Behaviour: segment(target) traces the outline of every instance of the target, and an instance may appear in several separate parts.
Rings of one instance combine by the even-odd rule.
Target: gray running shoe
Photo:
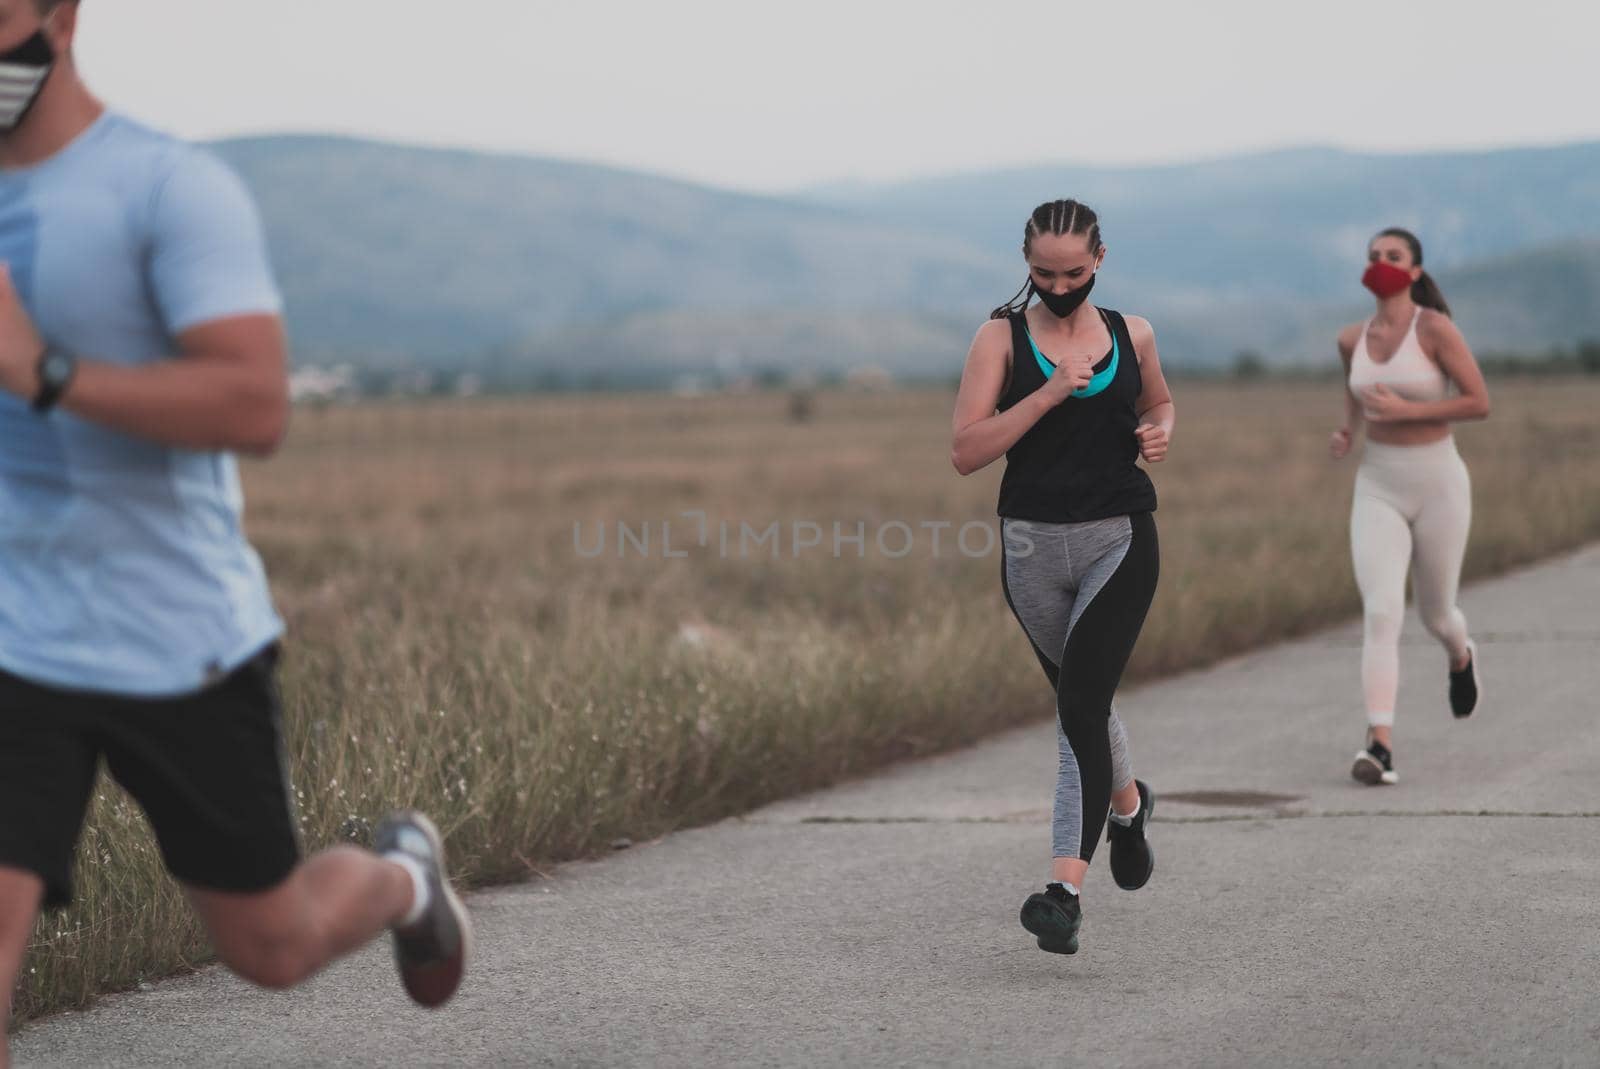
[[[445,870],[443,839],[429,818],[415,811],[398,811],[386,817],[375,832],[374,849],[379,855],[398,852],[415,859],[426,874],[430,896],[428,908],[415,924],[393,930],[395,959],[404,987],[412,999],[424,1007],[435,1008],[449,1000],[460,985],[471,950],[472,932],[470,918],[450,884]]]

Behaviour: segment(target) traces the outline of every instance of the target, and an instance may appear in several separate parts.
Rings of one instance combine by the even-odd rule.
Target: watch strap
[[[39,389],[32,402],[32,411],[42,414],[55,408],[76,374],[76,361],[68,354],[46,347],[39,357],[36,367],[39,380]]]

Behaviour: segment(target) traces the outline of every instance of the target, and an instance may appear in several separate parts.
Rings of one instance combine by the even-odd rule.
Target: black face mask
[[[1053,315],[1063,319],[1074,313],[1085,301],[1094,287],[1097,272],[1095,272],[1085,284],[1064,294],[1055,294],[1046,292],[1038,288],[1036,283],[1033,287],[1034,293]]]
[[[52,47],[41,29],[12,49],[0,54],[0,134],[9,134],[19,126],[35,103],[57,58]]]

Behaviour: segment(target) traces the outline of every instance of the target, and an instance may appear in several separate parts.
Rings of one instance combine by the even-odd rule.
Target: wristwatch
[[[76,374],[78,363],[74,355],[48,346],[39,358],[36,368],[40,386],[32,404],[33,411],[42,414],[52,409],[59,401]]]

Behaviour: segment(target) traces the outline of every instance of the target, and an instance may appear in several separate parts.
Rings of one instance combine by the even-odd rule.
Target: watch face
[[[63,383],[71,374],[75,363],[67,354],[59,352],[51,352],[47,357],[41,369],[42,376],[49,385],[57,385]]]

